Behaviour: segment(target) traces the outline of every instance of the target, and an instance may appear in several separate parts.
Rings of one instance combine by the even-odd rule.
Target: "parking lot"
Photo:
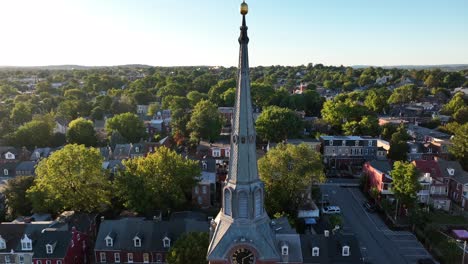
[[[363,208],[362,204],[366,199],[358,188],[344,188],[337,186],[329,185],[325,185],[320,187],[323,194],[328,195],[331,204],[340,206],[344,221],[343,228],[343,232],[356,235],[360,243],[361,251],[366,262],[369,263],[387,263],[391,264],[396,263],[417,263],[417,260],[423,258],[431,258],[431,256],[412,233],[407,231],[393,231],[389,229],[379,216],[375,213],[369,213]]]

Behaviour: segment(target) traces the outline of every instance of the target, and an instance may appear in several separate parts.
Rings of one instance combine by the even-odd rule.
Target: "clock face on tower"
[[[255,258],[253,252],[248,249],[244,248],[238,248],[232,255],[232,260],[231,258],[232,264],[254,264],[255,262]]]

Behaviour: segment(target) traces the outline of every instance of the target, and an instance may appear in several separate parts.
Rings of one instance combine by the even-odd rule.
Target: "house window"
[[[313,247],[312,252],[312,256],[319,256],[319,247]]]
[[[105,263],[106,261],[106,253],[105,252],[101,252],[100,255],[100,261],[101,263]]]
[[[169,248],[171,243],[171,240],[167,237],[166,236],[163,240],[163,244],[164,248]]]
[[[202,186],[202,192],[203,194],[207,194],[207,186]]]
[[[333,146],[333,140],[330,140],[329,143],[330,146]]]
[[[162,255],[158,253],[156,256],[156,261],[157,263],[161,263],[162,261]]]
[[[134,239],[134,246],[137,247],[141,247],[141,239],[137,237],[135,238]]]
[[[10,261],[10,256],[6,255],[5,257],[5,261],[6,263],[10,263],[11,259]],[[40,264],[42,263],[37,263]]]
[[[135,147],[135,152],[138,153],[139,153],[139,149],[140,151],[139,147]]]
[[[4,239],[0,236],[0,249],[5,249],[6,248],[6,244]]]
[[[203,198],[200,196],[198,196],[197,199],[197,203],[200,205],[204,204],[203,203]]]
[[[43,261],[39,260],[38,259],[37,264],[42,264],[42,262]]]
[[[120,253],[114,253],[114,262],[116,263],[120,263]]]
[[[26,236],[22,239],[21,240],[21,244],[22,250],[32,250],[32,243],[30,239],[25,235]]]
[[[288,247],[289,246],[285,245],[281,247],[282,251],[282,255],[288,255]]]
[[[143,256],[143,262],[145,263],[149,263],[149,254],[148,253],[144,253]]]
[[[51,264],[51,260],[46,260],[46,264]]]
[[[194,190],[195,194],[199,194],[199,186],[195,186],[195,189]]]
[[[112,247],[113,246],[113,242],[112,238],[108,237],[106,237],[106,246],[108,247]]]
[[[227,215],[231,216],[232,212],[231,203],[231,194],[230,190],[226,189],[224,193],[224,213]]]
[[[228,149],[225,150],[225,155],[226,157],[230,157],[230,150]]]
[[[48,254],[52,254],[53,252],[53,250],[52,245],[48,244],[46,246],[46,253]]]
[[[349,256],[350,254],[349,249],[350,251],[350,247],[348,246],[343,246],[342,251],[342,256]]]
[[[128,261],[129,263],[133,263],[133,253],[128,253],[127,255]]]
[[[239,217],[243,218],[247,218],[248,216],[248,200],[246,192],[240,192],[239,195]]]
[[[372,141],[368,141],[368,146],[371,147],[373,146],[373,142]]]
[[[8,169],[4,169],[4,175],[7,176],[8,176],[9,172],[8,173]]]
[[[346,146],[346,141],[344,139],[342,142],[342,146]]]
[[[56,264],[62,264],[62,261],[61,260],[57,260]]]
[[[355,146],[359,146],[359,140],[356,140],[355,142]]]
[[[257,189],[255,192],[254,197],[254,201],[255,217],[259,217],[261,216],[263,212],[262,203],[262,194],[260,189]]]
[[[19,262],[20,264],[24,264],[24,255],[19,255]]]
[[[202,162],[203,170],[207,170],[207,163],[204,161]]]
[[[221,153],[219,149],[213,149],[213,157],[220,157],[221,155]]]

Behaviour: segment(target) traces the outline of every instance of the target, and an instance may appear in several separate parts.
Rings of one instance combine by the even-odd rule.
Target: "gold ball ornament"
[[[248,7],[247,3],[243,2],[240,7],[240,12],[242,15],[246,15],[248,12]]]

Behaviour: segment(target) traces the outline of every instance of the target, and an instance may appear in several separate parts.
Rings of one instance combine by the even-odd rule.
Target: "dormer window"
[[[312,256],[317,256],[318,258],[319,254],[319,247],[313,247],[312,250]]]
[[[359,140],[356,140],[355,142],[355,146],[359,146]]]
[[[283,245],[281,248],[282,255],[284,256],[288,255],[289,251],[289,249],[287,245]]]
[[[204,160],[202,163],[203,170],[207,170],[207,164]]]
[[[135,152],[138,153],[139,153],[139,149],[140,151],[139,147],[135,147]]]
[[[449,175],[452,176],[454,176],[455,170],[452,168],[448,168],[447,170]]]
[[[333,140],[330,140],[329,143],[330,146],[333,146]]]
[[[350,247],[348,246],[343,246],[342,249],[342,256],[349,256],[350,254]]]
[[[47,244],[46,247],[46,253],[48,254],[52,254],[53,252],[53,246],[49,244]]]
[[[4,169],[4,175],[7,176],[9,175],[8,169]]]
[[[0,234],[0,249],[6,249],[6,242],[1,236]]]
[[[21,249],[24,250],[32,250],[32,242],[27,235],[26,236],[25,234],[23,239],[21,239]]]
[[[137,247],[141,247],[141,239],[137,236],[133,239],[134,241],[134,246]]]
[[[344,139],[342,142],[342,146],[346,146],[346,141]]]
[[[105,238],[106,244],[107,247],[112,247],[113,245],[113,239],[111,237],[108,236]]]
[[[167,237],[164,237],[163,242],[164,249],[165,248],[169,248],[171,244],[171,240]]]
[[[8,152],[8,154],[7,152],[5,156],[6,158],[7,159],[14,159],[14,155],[13,154]]]

